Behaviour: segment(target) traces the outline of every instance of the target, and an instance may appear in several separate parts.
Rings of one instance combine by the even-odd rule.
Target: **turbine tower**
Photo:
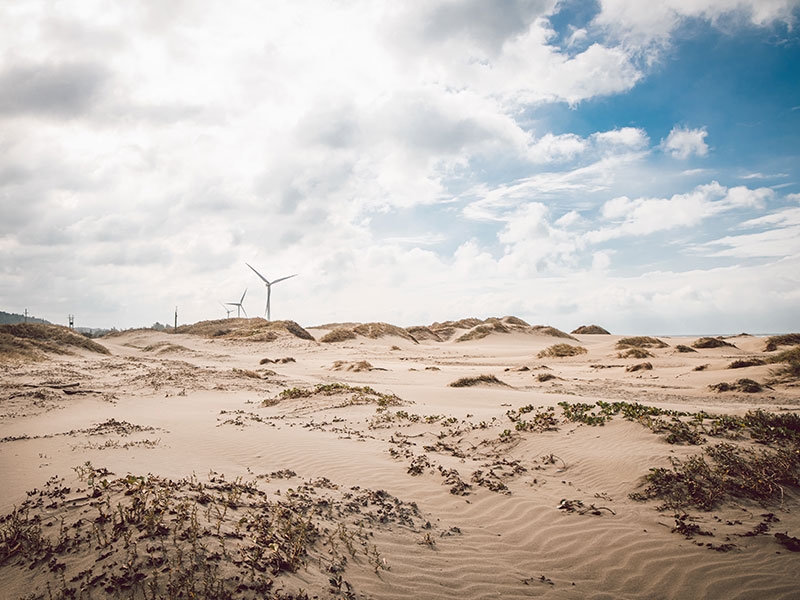
[[[224,304],[237,307],[237,318],[241,317],[240,316],[240,311],[244,313],[247,318],[246,310],[245,312],[243,305],[243,301],[247,292],[247,288],[246,288],[239,302],[229,302]],[[232,313],[232,308],[231,311]]]
[[[230,318],[230,315],[232,311],[233,313],[233,309],[229,309],[224,303],[220,302],[220,303],[223,307],[223,308],[226,312],[226,318]]]
[[[271,287],[274,284],[296,276],[295,274],[277,279],[270,282],[253,267],[247,263],[245,263],[250,269],[254,271],[259,278],[265,283],[267,292],[266,306],[265,311],[265,315],[268,321],[270,320],[270,309]]]

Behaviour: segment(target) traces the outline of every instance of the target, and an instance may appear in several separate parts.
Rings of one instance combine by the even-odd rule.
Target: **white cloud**
[[[681,159],[686,159],[693,155],[700,156],[706,156],[708,152],[708,147],[704,140],[708,134],[705,128],[695,129],[684,128],[676,126],[670,132],[667,138],[662,143],[662,148],[674,157]]]
[[[727,21],[741,21],[758,26],[764,26],[776,22],[782,22],[792,26],[796,20],[797,0],[662,0],[658,2],[641,2],[637,0],[600,0],[600,10],[593,23],[607,29],[627,43],[642,47],[667,43],[672,32],[687,18],[702,18],[716,24],[723,24]]]
[[[587,147],[587,141],[574,134],[569,134],[555,135],[548,133],[543,136],[530,146],[528,151],[528,155],[533,162],[545,163],[569,160],[584,152]]]
[[[716,182],[699,186],[689,193],[673,195],[669,198],[638,198],[618,197],[608,201],[602,206],[601,215],[607,221],[617,222],[615,224],[591,231],[586,234],[588,240],[595,243],[624,236],[642,236],[679,227],[695,227],[708,218],[737,209],[763,207],[767,199],[774,197],[774,192],[768,188],[760,188],[753,190],[743,187],[727,188]]]
[[[597,132],[591,136],[600,146],[609,146],[613,148],[624,147],[632,149],[640,149],[649,146],[649,138],[646,132],[642,128],[626,127],[603,132]]]

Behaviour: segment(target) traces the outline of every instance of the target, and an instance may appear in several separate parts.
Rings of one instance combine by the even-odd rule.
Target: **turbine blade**
[[[247,315],[246,311],[242,305],[241,307],[243,314],[244,312],[245,317],[247,317]]]
[[[247,288],[246,288],[240,300],[240,303],[243,302],[244,299],[247,292]]]
[[[277,279],[271,282],[273,284],[274,284],[281,281],[297,276],[297,274],[293,274],[293,275],[288,276]]]
[[[244,263],[256,273],[259,278],[267,284],[269,285],[270,283],[268,280],[250,265],[248,263]]]

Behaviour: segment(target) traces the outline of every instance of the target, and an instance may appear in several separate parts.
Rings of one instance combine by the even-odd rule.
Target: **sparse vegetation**
[[[386,323],[377,322],[372,323],[358,324],[351,330],[356,334],[373,339],[377,339],[386,336],[395,336],[403,338],[413,342],[417,344],[417,340],[403,328]]]
[[[46,354],[72,354],[77,350],[84,350],[105,355],[111,354],[107,348],[85,336],[75,333],[66,327],[36,323],[19,323],[15,324],[0,325],[0,360],[15,360],[19,359],[40,360],[44,358]]]
[[[793,348],[782,352],[769,358],[768,362],[772,364],[780,364],[780,366],[773,369],[771,373],[774,383],[792,383],[800,379],[800,345]]]
[[[577,328],[570,333],[575,334],[581,334],[585,335],[589,334],[596,335],[610,335],[610,332],[603,328],[597,325],[584,325]]]
[[[178,326],[176,333],[196,335],[212,338],[236,339],[257,342],[271,342],[286,334],[303,340],[314,341],[313,336],[296,322],[288,320],[280,321],[268,321],[259,317],[254,318],[235,318],[210,321],[202,321],[194,324]]]
[[[372,364],[365,360],[350,362],[348,361],[336,360],[330,369],[339,371],[343,370],[355,372],[369,371],[374,369]]]
[[[663,348],[668,347],[668,344],[657,338],[645,336],[635,336],[633,337],[625,337],[617,341],[616,348],[622,350],[628,348]]]
[[[653,370],[653,365],[649,362],[643,362],[645,363],[640,363],[632,365],[626,366],[626,372],[634,372],[642,370]]]
[[[751,358],[749,359],[741,359],[735,360],[728,365],[726,369],[733,369],[746,368],[748,367],[765,365],[767,361],[757,358]]]
[[[709,385],[710,389],[719,393],[731,391],[738,391],[748,393],[757,393],[763,391],[763,386],[754,380],[747,378],[739,378],[735,383],[722,382]]]
[[[265,400],[262,404],[271,406],[280,401],[312,397],[317,395],[322,396],[349,395],[349,399],[345,405],[374,403],[383,408],[394,405],[400,405],[404,402],[394,394],[381,393],[368,386],[352,386],[341,383],[332,383],[328,384],[318,384],[313,388],[288,388],[281,391],[276,398]]]
[[[702,337],[692,343],[692,347],[700,349],[705,349],[725,347],[733,348],[737,347],[735,345],[725,341],[722,337]]]
[[[530,328],[530,331],[538,335],[542,335],[567,339],[578,341],[569,334],[556,328],[551,326],[538,325]]]
[[[322,597],[332,574],[341,590],[354,590],[342,577],[349,566],[377,571],[389,567],[371,539],[373,529],[394,525],[417,529],[424,524],[417,508],[384,492],[354,487],[346,491],[324,478],[305,482],[273,501],[252,482],[226,480],[222,475],[211,472],[206,483],[193,477],[176,481],[150,475],[113,478],[111,473],[87,463],[75,470],[91,489],[87,503],[85,490],[72,490],[55,476],[42,488],[31,491],[22,505],[0,518],[0,564],[21,573],[38,568],[47,584],[31,588],[27,599],[103,597],[228,599],[239,598],[310,598],[305,591],[289,592],[286,587],[297,584],[289,575],[302,570],[306,584],[320,587],[312,597]],[[97,553],[94,562],[85,561],[89,551]]]
[[[484,374],[476,377],[464,377],[450,383],[448,387],[468,387],[482,384],[507,386],[507,384],[498,379],[497,376]]]
[[[554,407],[535,407],[532,405],[527,405],[515,410],[511,410],[507,411],[506,415],[514,424],[517,431],[539,432],[552,431],[558,431],[559,422],[555,415],[555,411]]]
[[[640,359],[649,358],[655,356],[650,352],[643,348],[634,347],[628,349],[623,352],[619,352],[617,356],[620,358],[631,358]]]
[[[781,346],[785,346],[800,345],[800,333],[791,333],[782,335],[772,336],[768,338],[765,344],[765,351],[769,352],[777,350]]]
[[[552,357],[556,358],[565,357],[570,357],[584,354],[588,351],[585,347],[572,345],[564,343],[560,343],[551,346],[543,350],[538,353],[538,358]]]
[[[676,345],[675,349],[680,353],[696,353],[697,351],[689,346],[688,346],[682,344],[678,344],[680,345]]]
[[[329,332],[319,339],[321,343],[336,343],[356,339],[356,333],[350,329],[339,327]]]

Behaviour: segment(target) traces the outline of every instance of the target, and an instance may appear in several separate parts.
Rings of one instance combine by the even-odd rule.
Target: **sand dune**
[[[175,334],[143,330],[120,333],[97,341],[109,354],[74,345],[67,355],[40,343],[35,352],[6,354],[0,364],[0,514],[0,589],[4,598],[119,597],[445,598],[796,598],[800,530],[797,450],[800,444],[796,377],[775,371],[793,366],[785,344],[766,351],[767,339],[753,335],[724,339],[728,345],[697,344],[699,337],[660,337],[664,347],[647,346],[647,358],[625,357],[624,335],[571,334],[508,317],[488,321],[472,319],[406,329],[380,324],[333,324],[305,329],[293,322],[235,319],[187,327]],[[694,477],[700,456],[715,495],[702,507],[673,479],[658,480],[676,496],[660,496],[645,477],[654,470]],[[716,458],[746,459],[759,466],[761,476],[736,480],[713,473]],[[585,353],[564,357],[540,354],[561,343],[584,348]],[[317,341],[336,330],[353,333],[328,342]],[[742,380],[753,381],[761,391],[747,392]],[[647,361],[653,368],[633,371],[627,367]]]

